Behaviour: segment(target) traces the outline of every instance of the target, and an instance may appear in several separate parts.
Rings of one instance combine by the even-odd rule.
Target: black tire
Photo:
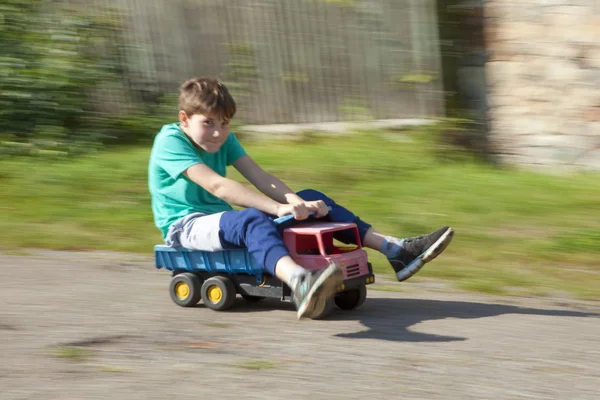
[[[323,309],[317,311],[312,314],[311,319],[316,320],[324,319],[325,318],[329,316],[333,311],[334,307],[334,303],[333,299],[328,299],[325,303]]]
[[[351,310],[361,306],[364,302],[367,296],[367,289],[365,285],[362,285],[357,288],[346,291],[341,293],[335,297],[335,303],[340,309],[347,310]]]
[[[172,300],[178,305],[184,307],[190,307],[195,305],[201,300],[201,279],[193,273],[186,272],[175,275],[171,280],[169,290]]]
[[[260,296],[256,296],[244,294],[241,294],[242,298],[249,302],[254,303],[264,300],[267,297]]]
[[[236,290],[234,284],[229,278],[221,276],[216,276],[208,279],[203,283],[201,291],[204,304],[209,308],[218,311],[222,311],[230,308],[234,305],[236,297]]]

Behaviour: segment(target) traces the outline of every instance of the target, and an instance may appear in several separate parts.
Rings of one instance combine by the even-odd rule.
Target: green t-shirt
[[[164,125],[155,138],[150,157],[148,174],[149,182],[149,188],[152,198],[152,208],[155,224],[162,232],[164,239],[171,224],[180,218],[194,212],[199,212],[210,214],[233,210],[229,204],[210,193],[186,177],[183,173],[190,167],[199,163],[204,163],[221,176],[226,177],[226,167],[232,164],[246,153],[234,134],[230,133],[227,139],[217,153],[209,153],[195,147],[190,140],[179,127],[179,123]]]

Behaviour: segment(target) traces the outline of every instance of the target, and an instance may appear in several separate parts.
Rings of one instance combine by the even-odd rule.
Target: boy
[[[452,228],[444,227],[433,233],[415,238],[399,239],[379,233],[368,224],[320,192],[307,190],[296,193],[278,179],[260,168],[245,151],[233,133],[229,132],[229,122],[236,112],[236,104],[225,85],[211,78],[192,78],[181,85],[179,103],[179,122],[164,126],[155,139],[149,163],[149,187],[155,224],[161,230],[166,244],[197,250],[214,251],[243,246],[268,273],[277,277],[291,288],[296,306],[298,319],[312,316],[313,310],[322,310],[323,303],[334,294],[336,288],[343,279],[343,273],[337,265],[331,265],[316,274],[310,272],[293,262],[271,217],[293,214],[296,220],[305,220],[312,211],[316,219],[326,217],[332,221],[357,223],[363,246],[381,251],[388,258],[400,281],[407,279],[443,251],[452,239]],[[226,177],[227,165],[233,165],[260,193]],[[241,211],[234,210],[229,203],[242,207]],[[347,244],[355,238],[348,238]]]

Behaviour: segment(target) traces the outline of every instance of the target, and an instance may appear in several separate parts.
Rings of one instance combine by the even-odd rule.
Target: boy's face
[[[203,150],[209,153],[216,153],[226,140],[229,134],[229,121],[221,119],[216,116],[207,116],[200,114],[193,114],[190,118],[184,111],[180,111],[179,114],[180,127],[187,135],[191,140]]]

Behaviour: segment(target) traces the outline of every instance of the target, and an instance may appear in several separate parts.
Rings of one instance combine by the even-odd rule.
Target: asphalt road
[[[296,320],[292,305],[271,300],[252,305],[239,298],[233,311],[219,313],[199,306],[187,309],[174,305],[168,295],[169,272],[154,269],[151,258],[111,253],[85,252],[37,252],[26,255],[0,255],[0,399],[248,399],[600,399],[600,303],[550,299],[499,298],[454,291],[413,290],[399,293],[370,290],[366,303],[358,310],[336,313],[325,321]]]

